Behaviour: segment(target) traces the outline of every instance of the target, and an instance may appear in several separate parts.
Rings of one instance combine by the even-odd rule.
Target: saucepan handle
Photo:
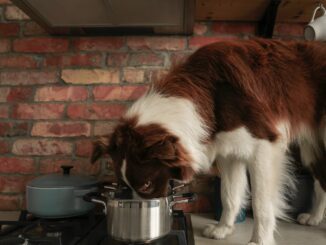
[[[107,206],[106,201],[102,200],[103,198],[103,197],[100,193],[96,192],[91,192],[89,193],[88,193],[83,196],[83,200],[89,202],[100,204],[104,207],[103,211],[106,216],[107,213]]]
[[[181,188],[185,187],[185,184],[181,184],[181,185],[176,186],[172,188],[173,195],[174,194],[177,192],[175,191]]]
[[[102,185],[105,190],[107,190],[114,191],[118,189],[118,183],[114,182],[103,182]]]
[[[196,200],[197,199],[197,195],[194,193],[182,193],[184,194],[173,195],[172,198],[173,196],[171,203],[170,202],[170,207],[173,207],[175,204],[186,203],[192,202]]]

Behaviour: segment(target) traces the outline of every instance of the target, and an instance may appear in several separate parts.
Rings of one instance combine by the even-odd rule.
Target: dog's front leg
[[[244,163],[238,161],[234,161],[223,159],[219,159],[218,163],[221,174],[221,196],[223,209],[221,219],[217,225],[213,224],[209,225],[204,229],[203,234],[206,237],[217,239],[224,239],[228,235],[232,233],[234,226],[234,222],[242,204],[244,204],[245,198],[245,191],[247,186],[246,167]]]
[[[280,195],[282,170],[282,166],[285,153],[283,149],[268,142],[262,142],[258,147],[252,162],[248,164],[250,175],[252,199],[252,205],[254,216],[254,227],[250,245],[275,245],[274,236],[274,232],[276,225],[276,216],[280,211],[278,206]]]

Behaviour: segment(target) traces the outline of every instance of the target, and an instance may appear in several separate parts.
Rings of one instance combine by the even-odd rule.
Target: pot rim
[[[43,187],[30,185],[25,186],[30,189],[36,189],[49,190],[47,189],[54,190],[66,189],[77,190],[85,190],[90,188],[97,187],[98,185],[98,183],[95,184],[82,186],[68,186],[52,187],[47,187],[45,186]]]
[[[142,203],[146,202],[159,201],[159,202],[163,201],[168,200],[168,201],[173,200],[173,195],[169,195],[171,196],[157,198],[147,199],[126,199],[112,198],[108,198],[108,201],[127,202],[125,203]]]

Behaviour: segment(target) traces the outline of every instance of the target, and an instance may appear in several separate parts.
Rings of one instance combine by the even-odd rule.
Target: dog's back
[[[169,96],[175,96],[186,97],[194,102],[199,108],[200,115],[204,118],[212,136],[223,131],[229,131],[244,125],[255,137],[273,142],[286,134],[288,143],[298,141],[303,149],[307,141],[317,149],[311,150],[316,157],[314,161],[315,165],[311,166],[311,160],[306,159],[305,164],[310,166],[326,190],[326,163],[325,159],[326,128],[326,45],[318,42],[286,41],[256,39],[245,41],[232,41],[215,43],[199,49],[182,64],[176,67],[165,79],[154,84],[154,89]]]

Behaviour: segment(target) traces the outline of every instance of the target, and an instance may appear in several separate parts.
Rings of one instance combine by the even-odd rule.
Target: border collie
[[[323,218],[326,201],[326,45],[318,42],[283,41],[255,39],[253,40],[217,42],[200,48],[182,63],[175,67],[163,78],[153,83],[147,94],[142,97],[133,104],[123,117],[112,134],[95,144],[92,158],[93,162],[104,154],[109,154],[112,158],[117,177],[125,182],[140,198],[153,198],[167,195],[168,179],[176,179],[186,182],[190,182],[196,173],[208,171],[214,162],[218,164],[221,174],[221,180],[223,212],[220,222],[216,225],[208,225],[203,232],[204,236],[215,239],[222,239],[233,232],[235,218],[240,209],[246,202],[247,179],[246,175],[247,169],[250,175],[252,203],[254,215],[254,230],[249,244],[271,245],[275,244],[274,233],[276,226],[276,218],[285,218],[286,201],[284,195],[284,186],[293,183],[288,162],[287,151],[290,143],[295,142],[300,146],[302,160],[305,166],[310,169],[315,179],[315,198],[311,212],[298,215],[298,223],[309,225],[318,225]]]

